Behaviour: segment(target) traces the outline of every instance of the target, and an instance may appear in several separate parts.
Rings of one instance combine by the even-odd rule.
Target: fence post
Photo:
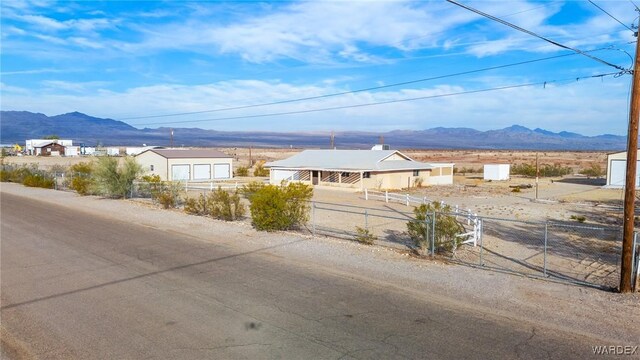
[[[213,191],[213,182],[210,182],[210,191]]]
[[[480,236],[479,234],[480,240],[480,246],[479,261],[479,265],[482,266],[483,266],[482,258],[483,256],[483,243],[482,238],[483,224],[483,220],[481,219],[479,220],[480,226]]]
[[[312,202],[312,236],[315,237],[316,235],[316,203],[314,202]]]
[[[185,180],[185,192],[188,192],[188,180]]]
[[[406,194],[406,206],[409,206],[410,204],[409,198],[409,194]]]
[[[369,200],[368,197],[368,190],[366,187],[364,190],[365,198],[365,200],[369,201],[367,200]]]
[[[239,189],[238,188],[238,183],[236,180],[235,185],[235,190]]]
[[[544,277],[547,277],[547,253],[548,233],[548,222],[545,222],[544,244],[543,264],[543,273]]]
[[[427,196],[423,197],[423,204],[427,204],[427,197],[425,197]]]
[[[435,210],[433,211],[432,224],[431,244],[431,256],[434,256],[435,254],[435,246],[436,226],[436,212]]]
[[[368,230],[368,211],[366,208],[364,213],[365,217],[365,230],[369,231]]]
[[[386,189],[385,192],[385,202],[388,203],[389,201],[388,195],[388,191]]]

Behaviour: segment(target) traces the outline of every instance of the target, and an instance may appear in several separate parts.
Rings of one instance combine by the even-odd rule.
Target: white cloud
[[[172,124],[176,126],[210,128],[222,130],[265,130],[286,131],[319,130],[360,130],[383,131],[397,129],[425,129],[439,126],[452,127],[470,127],[482,130],[501,128],[515,124],[531,127],[539,127],[554,131],[568,130],[590,135],[605,133],[625,134],[626,128],[626,80],[606,78],[603,83],[599,80],[575,82],[562,85],[551,85],[436,98],[374,106],[251,119],[242,119]],[[92,115],[117,119],[133,116],[199,111],[283,100],[343,91],[346,89],[329,86],[304,85],[248,80],[223,82],[196,86],[161,85],[133,88],[123,92],[101,90],[103,84],[48,81],[44,91],[24,93],[3,91],[3,106],[8,109],[36,111],[51,114],[79,111]],[[142,127],[156,127],[171,121],[210,119],[317,109],[453,93],[473,89],[459,86],[439,85],[433,87],[357,93],[317,100],[230,111],[212,112],[179,117],[130,120],[131,125]],[[513,83],[506,79],[479,79],[496,83]],[[66,91],[49,91],[55,88]]]

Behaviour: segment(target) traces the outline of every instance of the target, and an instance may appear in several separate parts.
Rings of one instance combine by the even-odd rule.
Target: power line
[[[613,19],[626,28],[631,31],[635,33],[635,31],[630,27],[622,22],[604,9],[591,0],[588,0],[589,2],[590,3]]]
[[[629,72],[630,70],[608,62],[594,56],[590,55],[585,52],[578,49],[573,48],[555,41],[513,24],[499,18],[476,9],[460,3],[454,0],[445,0],[448,2],[473,12],[477,14],[502,24],[532,36],[540,39],[557,46],[572,51],[596,61],[619,70],[625,72]]]
[[[222,121],[277,116],[311,113],[353,108],[357,108],[414,101],[471,94],[510,89],[537,86],[541,86],[545,87],[550,84],[571,81],[578,81],[583,79],[596,78],[602,78],[608,76],[614,76],[623,74],[623,72],[614,72],[587,76],[577,77],[555,80],[498,87],[458,92],[409,98],[359,104],[321,108],[293,111],[239,116],[207,119],[174,121],[137,124],[140,125],[162,125],[169,124],[192,123],[205,122]]]
[[[338,96],[382,89],[406,85],[464,75],[510,67],[539,62],[554,59],[576,55],[575,53],[564,54],[512,63],[454,73],[396,83],[347,91],[308,97],[289,99],[278,101],[214,109],[156,115],[152,115],[133,117],[121,118],[118,120],[133,120],[155,118],[179,116],[218,112],[244,109],[284,104],[303,101],[314,100]],[[600,49],[589,50],[588,52],[607,50],[611,48],[598,48]]]

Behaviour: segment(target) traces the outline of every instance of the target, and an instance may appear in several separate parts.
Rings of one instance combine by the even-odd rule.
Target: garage
[[[215,164],[214,167],[214,179],[227,179],[231,178],[230,169],[230,165],[228,164]]]
[[[179,181],[190,180],[190,166],[187,164],[175,164],[177,165],[172,165],[172,179],[175,181]]]
[[[193,180],[210,180],[211,178],[211,165],[209,164],[194,164],[193,167],[194,177],[193,175]]]
[[[159,177],[163,181],[188,181],[209,182],[214,179],[232,179],[233,158],[225,153],[212,149],[166,149],[154,148],[146,150],[135,156],[136,160],[142,167],[146,175],[154,175]]]

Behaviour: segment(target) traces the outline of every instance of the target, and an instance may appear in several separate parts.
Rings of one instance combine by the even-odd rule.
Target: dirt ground
[[[454,175],[454,185],[434,186],[396,192],[443,203],[467,210],[484,218],[483,256],[479,252],[480,247],[464,247],[454,255],[462,261],[503,268],[522,273],[540,274],[544,266],[560,275],[601,285],[614,286],[617,278],[620,238],[618,230],[622,223],[622,207],[623,192],[619,189],[605,189],[603,179],[591,179],[578,175],[539,179],[536,186],[536,179],[516,176],[507,181],[483,181],[481,172]],[[314,200],[319,204],[314,213],[315,226],[340,235],[352,236],[356,227],[368,227],[380,241],[387,244],[404,246],[409,245],[406,233],[406,225],[415,204],[385,203],[381,198],[365,200],[365,193],[315,187]],[[441,151],[407,150],[408,155],[418,160],[436,162],[452,162],[464,167],[477,169],[486,163],[530,163],[535,161],[536,152],[514,151]],[[593,152],[542,152],[537,154],[540,163],[573,167],[576,173],[596,162],[602,166],[606,160],[606,154]],[[236,166],[245,166],[252,162],[282,159],[297,153],[301,149],[262,149],[226,148],[221,150],[236,157]],[[46,169],[61,169],[72,164],[89,160],[84,158],[9,157],[2,160],[6,163],[22,164],[35,163]],[[549,253],[544,251],[544,222],[565,225],[572,228],[555,228],[547,232],[550,242]],[[239,177],[234,179],[241,183],[256,179]],[[371,211],[365,216],[361,208],[377,209]],[[588,228],[581,231],[575,226]],[[341,204],[337,205],[324,205],[319,203]],[[520,192],[513,192],[516,187],[520,188]],[[354,206],[359,208],[348,208],[343,206]],[[466,225],[466,232],[472,228]]]
[[[435,186],[400,192],[439,201],[471,210],[479,215],[537,221],[550,219],[561,220],[569,220],[571,216],[585,216],[587,223],[608,224],[619,224],[623,193],[621,189],[603,189],[604,179],[589,179],[580,175],[570,175],[560,178],[541,178],[538,182],[537,198],[535,189],[536,181],[532,178],[512,176],[512,180],[487,182],[483,180],[481,172],[455,175],[453,186]],[[575,173],[596,163],[606,170],[606,152],[552,152],[476,150],[420,150],[408,149],[402,151],[416,160],[432,162],[454,162],[458,169],[467,168],[480,169],[484,163],[534,163],[537,155],[540,164],[551,164],[571,167]],[[250,162],[269,161],[287,158],[301,151],[303,149],[229,148],[218,148],[236,159],[234,166],[248,166]],[[76,163],[90,161],[92,157],[53,157],[13,156],[3,158],[1,162],[9,164],[36,164],[42,169],[62,171],[67,167]],[[318,201],[355,203],[359,205],[363,194],[347,195],[342,191],[316,191]],[[521,192],[513,192],[513,188],[520,185],[531,185],[532,187],[521,186]],[[245,182],[255,179],[238,177],[236,181]]]

